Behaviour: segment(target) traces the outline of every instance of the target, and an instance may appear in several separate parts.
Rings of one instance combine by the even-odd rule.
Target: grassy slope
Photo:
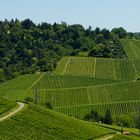
[[[45,108],[33,105],[29,105],[28,108],[18,114],[14,116],[10,119],[0,123],[0,139],[6,140],[11,139],[9,140],[15,139],[13,140],[20,139],[22,140],[27,139],[40,139],[45,140],[43,139],[50,140],[55,140],[53,139],[62,140],[75,140],[73,139],[80,140],[86,140],[89,138],[95,138],[109,133],[113,131],[105,128],[102,128],[93,124],[75,119],[68,117],[50,110],[45,109]]]
[[[26,74],[28,75],[23,75],[18,77],[14,79],[4,83],[5,84],[0,85],[0,96],[8,99],[16,99],[21,100],[25,98],[28,87],[29,89],[31,85],[32,87],[32,85],[40,76],[41,75],[33,74]]]
[[[0,115],[11,109],[16,106],[16,102],[11,100],[8,100],[0,98]]]

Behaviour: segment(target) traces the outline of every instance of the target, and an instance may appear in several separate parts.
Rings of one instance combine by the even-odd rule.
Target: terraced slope
[[[55,89],[38,89],[35,93],[33,88],[29,95],[39,104],[44,104],[48,102],[51,103],[55,110],[71,116],[77,116],[82,118],[85,114],[90,112],[92,110],[98,110],[101,114],[106,112],[105,111],[109,108],[111,110],[112,114],[117,115],[125,113],[137,112],[139,110],[140,98],[139,92],[140,90],[140,83],[138,82],[128,82],[124,83],[117,83],[111,84],[99,85],[88,87],[77,87],[73,88]]]
[[[49,75],[43,75],[43,77],[35,86],[39,89],[58,89],[67,88],[84,87],[96,85],[106,84],[120,82],[119,80],[106,79],[98,78],[89,77],[79,76],[70,76],[60,75],[62,76],[57,75],[53,75],[47,76]]]
[[[122,46],[123,46],[126,53],[128,57],[128,58],[133,59],[140,59],[140,40],[132,39],[134,40],[130,39],[132,40],[128,39],[123,39],[122,41],[121,39]]]
[[[129,59],[132,59],[133,67],[135,71],[136,75],[136,77],[140,77],[140,40],[132,39],[134,40],[130,39],[132,40],[128,39],[123,39],[121,40],[122,46],[123,46],[127,56]]]
[[[1,98],[0,99],[0,115],[6,112],[16,106],[16,101],[8,100]]]
[[[139,107],[140,101],[140,97],[139,93],[140,89],[140,82],[134,82],[138,78],[139,60],[136,61],[132,59],[106,59],[102,58],[80,57],[64,57],[59,63],[54,74],[56,75],[45,76],[29,91],[28,95],[32,97],[36,103],[43,105],[49,102],[53,107],[57,111],[71,116],[83,118],[85,114],[90,112],[92,110],[96,110],[102,114],[109,108],[113,115],[117,115],[126,113],[130,113],[137,112]]]
[[[62,75],[77,76],[83,76],[101,78],[108,79],[112,79],[117,80],[115,79],[126,81],[131,81],[136,79],[137,74],[135,66],[134,60],[130,59],[112,59],[102,58],[84,57],[64,57],[59,63],[54,73],[58,75]],[[137,61],[136,64],[138,63]]]
[[[41,75],[37,74],[39,75],[35,74],[26,74],[28,75],[23,75],[18,77],[14,79],[4,83],[5,84],[0,85],[0,96],[8,99],[17,99],[21,100],[25,98],[26,94],[28,89],[31,88],[34,83]]]
[[[90,123],[71,118],[55,112],[45,109],[45,108],[34,105],[29,105],[28,108],[14,116],[10,119],[3,122],[0,122],[0,139],[4,140],[11,139],[17,140],[22,139],[38,139],[42,140],[46,139],[51,140],[70,140],[74,139],[79,140],[83,140],[96,138],[110,133],[112,131],[111,130],[94,125]]]

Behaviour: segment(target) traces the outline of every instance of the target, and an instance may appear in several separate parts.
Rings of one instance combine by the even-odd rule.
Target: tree
[[[0,83],[5,81],[6,80],[5,75],[5,73],[3,69],[0,69]]]
[[[46,106],[47,108],[52,110],[53,108],[53,107],[50,102],[46,102]]]
[[[116,28],[112,29],[112,31],[110,32],[112,32],[116,35],[118,36],[116,37],[123,38],[127,37],[127,32],[124,28],[120,27],[121,28]]]
[[[100,34],[100,28],[98,26],[95,30],[95,32],[97,35]]]
[[[91,118],[91,114],[87,114],[84,116],[84,120],[89,121],[90,121],[92,117]]]
[[[91,111],[91,116],[93,120],[93,121],[98,122],[100,121],[100,116],[97,111]]]
[[[104,119],[104,123],[107,124],[112,124],[113,120],[112,121],[112,116],[110,110],[106,110],[106,113]]]
[[[110,31],[104,28],[102,31],[101,31],[104,37],[104,39],[110,39]]]
[[[73,25],[68,25],[63,22],[60,24],[54,23],[53,25],[46,23],[42,23],[38,25],[34,24],[32,20],[28,19],[21,21],[16,19],[10,21],[6,20],[4,21],[0,21],[0,69],[3,69],[0,72],[0,81],[3,82],[7,80],[11,79],[21,74],[25,74],[34,73],[39,71],[46,72],[50,72],[54,70],[56,66],[58,61],[64,56],[70,55],[73,56],[78,56],[85,51],[86,54],[89,53],[89,56],[103,57],[122,58],[126,57],[125,53],[121,45],[119,37],[128,37],[127,33],[123,28],[118,29],[114,29],[111,33],[106,29],[101,30],[98,26],[95,30],[92,30],[91,25],[87,30],[81,25],[77,24]],[[129,34],[129,37],[132,37],[132,34]],[[112,43],[109,42],[113,42],[113,46]],[[136,38],[136,33],[135,36]]]
[[[129,127],[131,127],[132,122],[133,124],[132,118],[128,115],[122,115],[116,118],[116,124],[120,126]]]
[[[25,20],[21,22],[22,27],[26,29],[30,29],[32,27],[36,25],[29,19],[25,19]]]
[[[105,40],[104,39],[103,34],[100,34],[96,37],[95,41],[97,44],[102,43],[104,43]]]

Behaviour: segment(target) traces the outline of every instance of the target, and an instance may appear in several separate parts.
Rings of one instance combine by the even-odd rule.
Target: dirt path
[[[108,140],[114,137],[114,135],[105,135],[105,136],[95,139],[97,140]]]
[[[19,106],[19,107],[11,112],[10,112],[6,115],[0,118],[0,121],[2,121],[14,115],[20,111],[24,108],[25,104],[20,102],[17,102]]]
[[[114,137],[113,136],[112,134],[111,136],[109,136],[105,138],[101,139],[104,140],[108,140]]]

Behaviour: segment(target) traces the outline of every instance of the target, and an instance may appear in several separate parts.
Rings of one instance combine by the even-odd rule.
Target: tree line
[[[131,33],[129,33],[121,27],[119,28],[115,28],[110,31],[106,29],[102,29],[98,28],[92,29],[90,25],[86,30],[82,25],[78,24],[73,25],[69,25],[63,21],[61,24],[56,23],[52,24],[46,23],[36,24],[32,21],[30,19],[26,19],[20,22],[18,19],[12,20],[10,21],[6,20],[4,21],[0,21],[0,83],[18,76],[22,74],[28,74],[38,72],[50,72],[54,70],[56,66],[58,61],[64,56],[78,56],[82,52],[86,52],[87,56],[103,57],[116,58],[122,58],[126,57],[125,53],[119,39],[124,38],[131,38],[135,36]]]
[[[139,137],[140,135],[140,111],[139,109],[138,113],[123,114],[118,116],[114,115],[116,116],[112,116],[111,111],[108,109],[107,109],[104,115],[99,113],[100,112],[92,110],[91,112],[86,114],[83,119],[83,120],[88,121],[102,123],[110,125],[115,124],[113,125],[117,125],[121,127],[121,131],[123,132],[123,127],[131,128],[135,128],[139,129]]]

